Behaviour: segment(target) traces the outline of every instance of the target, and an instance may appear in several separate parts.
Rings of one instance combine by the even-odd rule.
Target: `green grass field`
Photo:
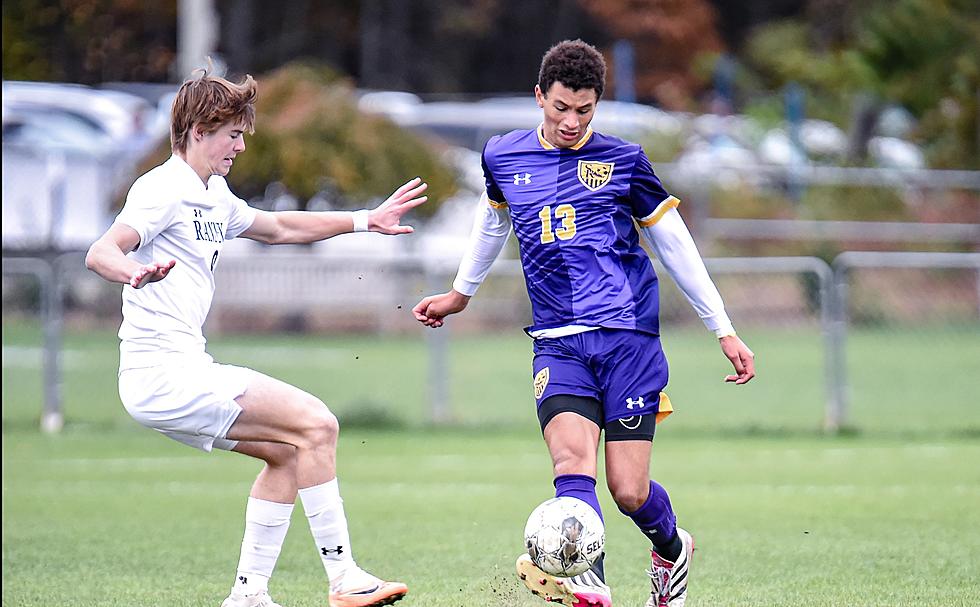
[[[681,523],[698,537],[688,606],[972,606],[980,604],[980,465],[980,412],[974,395],[980,363],[980,342],[976,328],[914,334],[871,332],[853,334],[848,346],[853,392],[852,431],[835,437],[820,434],[824,400],[820,336],[796,332],[746,331],[743,335],[757,353],[760,375],[752,384],[739,388],[721,383],[727,364],[705,333],[679,333],[664,340],[672,366],[670,394],[678,411],[658,432],[652,466],[654,475],[669,489]],[[531,407],[528,341],[515,332],[509,336],[452,338],[449,373],[454,424],[439,427],[428,424],[426,348],[422,338],[291,336],[213,339],[210,349],[218,360],[251,366],[319,394],[342,418],[339,473],[357,561],[382,575],[403,579],[412,587],[405,607],[543,606],[521,587],[512,573],[527,513],[550,494],[550,468]],[[198,453],[138,426],[121,409],[115,387],[116,340],[110,331],[67,334],[63,356],[67,428],[57,437],[36,432],[41,394],[37,328],[6,321],[3,328],[3,606],[218,606],[234,579],[246,495],[258,465],[232,453]],[[325,606],[325,580],[299,507],[272,583],[273,596],[286,607]],[[607,571],[617,607],[643,605],[649,586],[644,574],[646,541],[600,492],[607,519]]]

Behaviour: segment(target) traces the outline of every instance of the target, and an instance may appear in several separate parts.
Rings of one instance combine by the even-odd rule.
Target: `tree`
[[[921,120],[921,135],[928,145],[928,150],[935,166],[980,166],[980,105],[980,12],[974,0],[898,0],[887,5],[875,4],[863,20],[862,32],[853,53],[870,75],[872,90],[882,97],[902,104]]]
[[[3,4],[3,79],[64,81],[91,84],[109,81],[130,81],[163,82],[170,80],[172,66],[176,53],[176,0],[145,2],[130,0],[6,0]]]
[[[673,109],[689,109],[690,102],[705,86],[705,79],[692,68],[699,55],[716,54],[724,48],[716,27],[717,13],[707,0],[581,0],[582,5],[607,28],[612,36],[632,42],[638,58],[636,80],[638,97],[659,101],[661,105]]]
[[[766,25],[750,38],[744,57],[770,87],[776,90],[793,81],[807,87],[813,110],[836,122],[845,124],[850,113],[855,119],[856,151],[860,152],[872,132],[870,126],[884,103],[899,103],[921,121],[918,136],[925,145],[933,166],[977,167],[980,155],[978,131],[978,95],[980,88],[980,20],[974,0],[898,0],[840,7],[841,11],[854,10],[853,21],[833,19],[828,27],[823,14],[838,8],[839,0],[811,0],[805,20],[797,19]]]
[[[259,77],[259,94],[256,106],[257,132],[248,138],[248,152],[236,158],[236,170],[229,174],[229,181],[240,196],[251,197],[262,194],[268,184],[278,181],[302,200],[307,201],[322,190],[337,194],[331,202],[336,206],[358,208],[375,198],[382,197],[412,176],[424,176],[430,187],[428,194],[430,202],[418,208],[416,213],[425,216],[435,213],[440,203],[456,191],[455,176],[439,158],[438,151],[419,137],[380,117],[361,113],[356,106],[349,81],[315,65],[294,62]]]

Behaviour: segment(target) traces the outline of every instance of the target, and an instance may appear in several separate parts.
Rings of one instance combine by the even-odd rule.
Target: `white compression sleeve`
[[[511,229],[508,210],[505,206],[497,208],[490,203],[485,192],[481,198],[468,245],[460,263],[456,278],[453,283],[453,289],[466,296],[473,296],[486,277],[493,263],[505,245]]]
[[[719,292],[709,276],[699,252],[690,233],[676,208],[672,208],[664,214],[660,220],[650,227],[641,227],[640,230],[658,258],[691,304],[708,329],[714,331],[718,337],[735,334],[732,324],[724,308],[724,304]]]

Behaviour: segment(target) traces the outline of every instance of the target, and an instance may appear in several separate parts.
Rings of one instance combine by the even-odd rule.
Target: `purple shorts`
[[[558,395],[571,395],[593,398],[602,404],[606,422],[659,412],[658,421],[670,413],[669,401],[660,395],[668,380],[668,365],[658,336],[633,330],[603,328],[557,338],[542,338],[534,340],[533,381],[536,402],[539,406],[548,397]]]

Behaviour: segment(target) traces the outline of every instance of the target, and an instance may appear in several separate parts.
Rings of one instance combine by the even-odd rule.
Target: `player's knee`
[[[579,474],[588,473],[594,467],[587,453],[580,453],[575,448],[554,448],[552,455],[555,475],[574,474]]]
[[[339,422],[334,414],[329,411],[321,402],[319,407],[314,409],[306,418],[307,422],[303,432],[306,448],[318,448],[335,445],[339,434]]]
[[[649,482],[640,483],[616,482],[610,479],[608,482],[608,487],[611,495],[618,506],[623,510],[630,512],[634,512],[644,505],[649,493]]]
[[[292,445],[280,443],[271,443],[263,459],[271,468],[284,469],[295,468],[297,459],[296,447]]]

